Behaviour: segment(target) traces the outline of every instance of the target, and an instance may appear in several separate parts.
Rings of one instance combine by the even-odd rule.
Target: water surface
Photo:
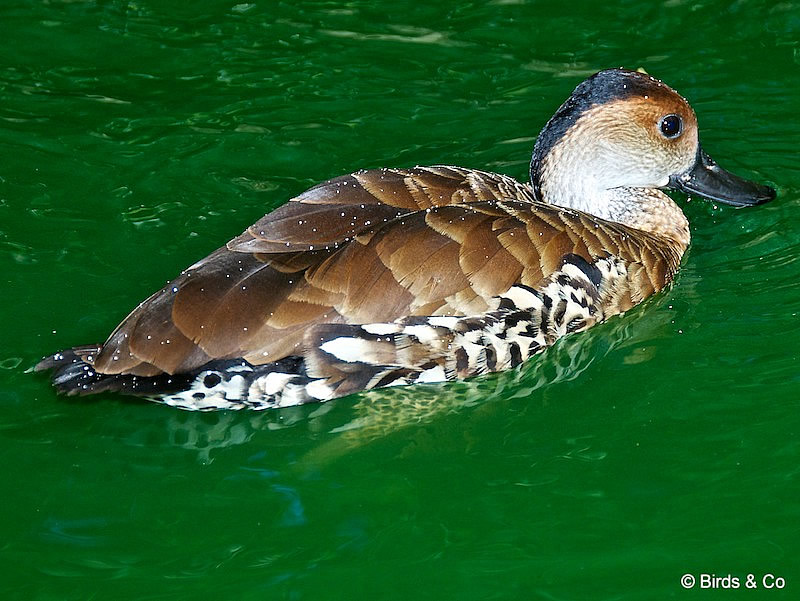
[[[797,104],[800,90],[800,6],[795,2],[507,2],[402,4],[396,2],[18,1],[0,7],[0,308],[0,458],[3,464],[2,585],[5,599],[535,599],[796,598],[800,580],[798,533],[800,250]],[[321,406],[266,413],[191,414],[112,396],[83,400],[57,398],[44,378],[25,372],[40,356],[66,346],[102,340],[132,307],[184,268],[311,184],[360,168],[445,163],[495,170],[524,179],[535,134],[577,83],[596,70],[614,66],[643,67],[687,96],[698,113],[704,146],[724,167],[777,186],[777,201],[749,211],[681,201],[692,223],[693,242],[674,287],[620,318],[563,342],[518,371],[469,382],[350,397]],[[747,576],[770,572],[788,580],[785,591],[683,591],[683,573]]]

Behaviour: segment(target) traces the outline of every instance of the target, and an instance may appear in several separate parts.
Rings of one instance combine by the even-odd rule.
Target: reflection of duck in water
[[[433,422],[434,418],[443,414],[462,414],[469,423],[475,424],[508,411],[517,399],[525,399],[524,407],[539,408],[562,395],[564,390],[560,385],[580,377],[593,362],[611,351],[630,344],[630,322],[621,320],[610,325],[610,335],[587,341],[577,337],[568,337],[557,344],[538,360],[529,362],[520,369],[449,383],[373,389],[359,394],[353,402],[297,405],[277,411],[249,412],[173,412],[156,422],[130,415],[139,421],[127,431],[128,442],[140,445],[163,444],[195,453],[200,464],[211,463],[227,449],[243,445],[264,436],[269,437],[271,448],[282,447],[290,457],[291,468],[273,457],[265,463],[278,474],[289,470],[301,473],[309,469],[317,469],[375,440],[396,434],[411,426],[401,438],[413,448],[429,440],[430,430],[415,427]],[[663,313],[661,318],[651,322],[663,327]],[[640,321],[636,330],[641,334],[643,325]],[[640,342],[629,351],[641,349]]]
[[[541,131],[533,152],[530,184],[522,184],[506,176],[454,167],[371,170],[337,178],[315,187],[266,216],[229,244],[192,266],[134,310],[102,345],[74,348],[41,361],[39,369],[53,368],[55,388],[70,395],[114,391],[143,396],[185,409],[272,408],[325,400],[366,389],[401,384],[450,380],[515,367],[566,334],[582,330],[626,310],[671,282],[690,240],[688,222],[678,206],[660,188],[674,188],[738,206],[759,204],[774,198],[774,190],[725,173],[700,148],[695,113],[680,95],[648,75],[624,70],[606,70],[581,83]]]

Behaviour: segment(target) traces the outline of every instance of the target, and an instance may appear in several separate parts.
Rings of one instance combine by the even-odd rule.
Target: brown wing
[[[534,288],[560,267],[565,254],[578,254],[590,262],[613,253],[629,263],[630,289],[619,292],[618,307],[622,311],[665,285],[676,269],[680,257],[665,256],[662,246],[641,232],[595,221],[590,217],[533,202],[529,188],[505,176],[448,167],[366,171],[324,182],[269,214],[237,238],[193,266],[136,308],[109,337],[93,364],[99,372],[147,375],[188,371],[215,359],[242,357],[257,365],[301,352],[304,335],[314,325],[324,323],[368,323],[392,321],[405,315],[464,315],[485,312],[489,298],[504,292],[517,281]]]
[[[384,169],[358,172],[330,180],[314,187],[268,214],[227,245],[229,249],[248,252],[279,253],[331,247],[349,240],[359,233],[389,221],[401,215],[433,207],[505,198],[534,201],[530,186],[503,175],[455,167],[435,166],[410,169]]]

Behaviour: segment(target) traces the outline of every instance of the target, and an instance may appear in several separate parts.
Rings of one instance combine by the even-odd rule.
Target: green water
[[[800,363],[797,356],[800,325],[800,177],[797,157],[800,96],[800,2],[701,1],[548,3],[515,1],[405,4],[401,2],[69,1],[9,0],[0,7],[0,445],[3,507],[0,523],[0,591],[3,599],[371,599],[797,599],[800,594]],[[132,307],[181,270],[311,184],[358,168],[443,163],[495,170],[524,179],[535,134],[577,83],[599,68],[644,67],[689,97],[699,116],[704,146],[724,167],[777,186],[779,198],[770,205],[742,211],[697,201],[682,204],[692,223],[693,242],[675,287],[623,316],[560,344],[522,370],[472,382],[346,398],[326,405],[271,413],[192,414],[110,396],[80,402],[56,397],[43,377],[25,372],[40,356],[66,346],[101,341]],[[683,573],[745,576],[771,573],[786,579],[785,590],[683,590]]]

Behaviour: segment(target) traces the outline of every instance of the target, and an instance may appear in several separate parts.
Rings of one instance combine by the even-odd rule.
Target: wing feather
[[[149,375],[193,370],[214,359],[242,357],[257,365],[302,352],[306,332],[323,324],[385,323],[411,315],[471,315],[485,312],[493,299],[518,282],[536,288],[561,267],[565,255],[579,255],[589,262],[613,254],[629,264],[630,290],[616,290],[616,308],[622,310],[671,281],[680,258],[652,236],[534,201],[530,187],[505,176],[450,167],[363,171],[320,184],[267,215],[236,238],[190,268],[136,308],[109,337],[93,363],[98,372]]]

